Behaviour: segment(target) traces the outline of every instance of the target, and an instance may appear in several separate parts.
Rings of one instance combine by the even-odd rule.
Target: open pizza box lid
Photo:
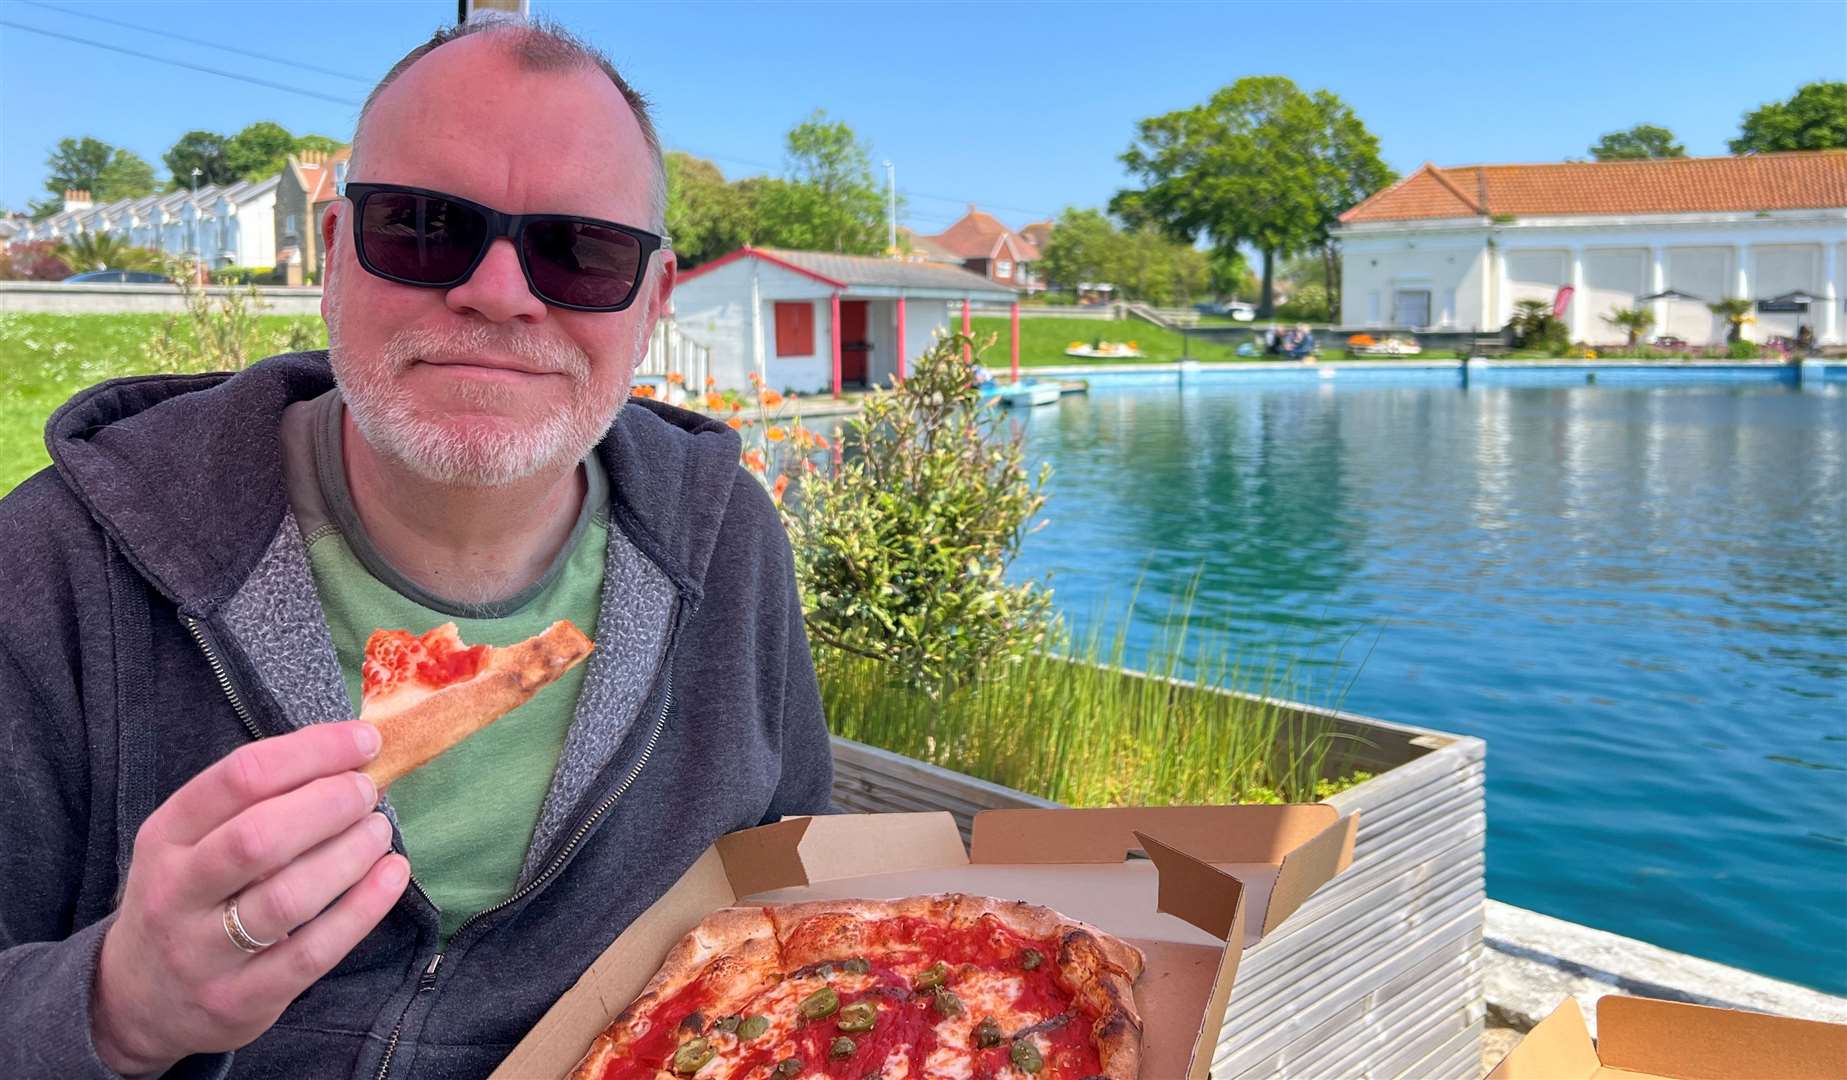
[[[1598,1037],[1594,1045],[1576,999],[1568,997],[1552,1015],[1535,1027],[1489,1075],[1488,1080],[1761,1080],[1836,1080],[1847,1075],[1847,1026],[1743,1011],[1610,994],[1597,1002]]]
[[[1243,948],[1269,932],[1350,862],[1357,819],[1322,803],[1305,805],[989,811],[976,816],[969,849],[949,813],[853,814],[791,819],[721,837],[665,894],[631,924],[520,1042],[489,1080],[548,1080],[566,1075],[609,1022],[638,995],[673,945],[711,912],[742,902],[779,903],[841,898],[883,899],[950,891],[1027,900],[1122,937],[1143,950],[1148,963],[1135,993],[1144,1024],[1143,1078],[1205,1078]]]

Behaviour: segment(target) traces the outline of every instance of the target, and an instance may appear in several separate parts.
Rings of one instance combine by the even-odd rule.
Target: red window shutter
[[[807,356],[814,354],[814,305],[809,302],[776,302],[775,311],[776,356]]]

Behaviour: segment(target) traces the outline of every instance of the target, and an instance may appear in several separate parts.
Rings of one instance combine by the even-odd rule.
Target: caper
[[[917,990],[933,989],[941,986],[946,979],[948,972],[947,966],[943,961],[938,961],[929,968],[918,974],[913,981],[913,988]]]
[[[736,1015],[728,1015],[713,1021],[712,1030],[717,1032],[736,1033],[742,1019]]]
[[[855,957],[842,962],[842,969],[848,973],[862,975],[870,973],[871,968],[869,962],[863,958]]]
[[[979,1048],[991,1048],[999,1045],[1004,1039],[1003,1033],[997,1022],[992,1017],[981,1020],[974,1030],[974,1037],[975,1045]]]
[[[1044,959],[1043,954],[1037,950],[1029,948],[1024,951],[1021,958],[1021,966],[1028,971],[1035,970],[1040,967]]]
[[[860,1001],[848,1005],[840,1010],[837,1026],[841,1031],[854,1032],[871,1031],[875,1025],[877,1017],[877,1007],[873,1001]]]
[[[759,1037],[765,1033],[769,1025],[768,1019],[761,1015],[753,1015],[743,1018],[738,1024],[735,1032],[737,1038],[741,1041],[749,1041]]]
[[[803,1069],[802,1063],[798,1058],[790,1057],[779,1062],[773,1071],[773,1075],[781,1080],[788,1080],[799,1075]]]
[[[716,1053],[706,1038],[693,1038],[677,1048],[672,1058],[671,1069],[675,1074],[682,1076],[691,1076],[710,1061]]]
[[[1010,1059],[1015,1066],[1029,1073],[1038,1073],[1043,1067],[1043,1057],[1031,1041],[1017,1040],[1012,1044],[1010,1051]]]
[[[704,1015],[695,1011],[683,1018],[680,1024],[681,1029],[696,1035],[704,1033]]]
[[[945,988],[938,988],[933,995],[933,1007],[939,1016],[947,1018],[959,1015],[963,1010],[962,1002],[956,994]]]
[[[851,1037],[841,1036],[834,1039],[830,1045],[829,1052],[831,1058],[845,1058],[850,1057],[856,1052],[857,1046]]]
[[[807,996],[800,1004],[798,1010],[803,1017],[810,1020],[824,1018],[833,1014],[839,1009],[840,1004],[837,992],[832,987],[823,987]]]

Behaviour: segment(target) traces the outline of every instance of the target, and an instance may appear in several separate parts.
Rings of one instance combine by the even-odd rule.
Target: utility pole
[[[887,175],[888,197],[888,254],[895,256],[898,252],[897,246],[895,213],[896,209],[895,194],[895,168],[892,161],[888,160],[883,162]]]
[[[203,171],[194,166],[191,170],[192,197],[191,206],[191,247],[195,262],[195,276],[202,270],[203,259],[199,250],[198,235],[198,224],[199,210],[197,202],[197,191],[198,179]]]

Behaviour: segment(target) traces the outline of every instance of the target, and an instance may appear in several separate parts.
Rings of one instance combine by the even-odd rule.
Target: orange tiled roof
[[[941,233],[923,238],[960,259],[983,259],[992,257],[1003,236],[1011,236],[1019,261],[1034,261],[1040,258],[1038,250],[1023,237],[1013,232],[995,218],[971,206],[968,213]]]
[[[1847,207],[1847,151],[1806,151],[1747,156],[1540,164],[1486,165],[1440,168],[1428,163],[1400,182],[1377,193],[1340,216],[1343,223],[1377,222],[1500,215],[1533,216],[1726,212]]]
[[[307,193],[306,204],[311,207],[317,203],[334,198],[337,194],[334,181],[335,177],[334,163],[350,159],[351,147],[347,146],[331,153],[309,153],[297,156],[297,162],[305,182]]]

